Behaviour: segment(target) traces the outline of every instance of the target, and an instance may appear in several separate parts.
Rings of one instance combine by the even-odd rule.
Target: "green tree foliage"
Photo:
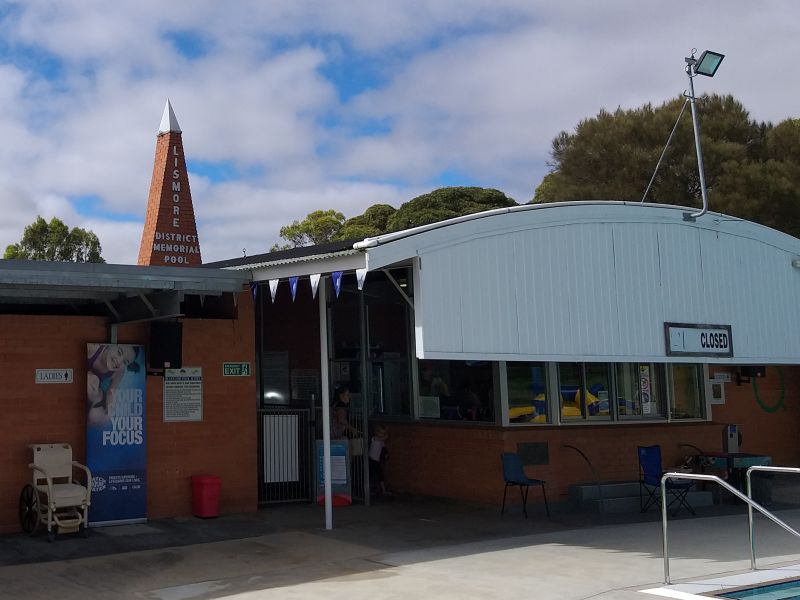
[[[800,119],[788,120],[775,125],[753,121],[742,105],[732,97],[715,95],[698,99],[703,154],[710,209],[765,224],[796,236],[800,235]],[[533,202],[546,202],[580,200],[640,200],[684,101],[678,97],[656,108],[648,105],[632,110],[601,111],[597,116],[580,122],[573,133],[561,132],[552,142],[552,170],[543,180],[536,190]],[[687,106],[646,201],[687,206],[701,206],[701,195],[691,120]]]
[[[445,187],[417,197],[404,204],[389,218],[387,223],[388,231],[396,231],[437,222],[456,217],[496,208],[515,206],[516,202],[498,190],[475,187]]]
[[[473,187],[449,187],[435,190],[406,202],[397,210],[387,204],[377,204],[369,207],[362,215],[345,220],[343,214],[333,210],[311,212],[304,220],[281,228],[280,235],[287,243],[283,245],[275,244],[271,251],[341,240],[362,239],[408,228],[427,224],[495,208],[515,206],[516,202],[498,190]]]
[[[337,239],[343,240],[356,239],[363,239],[380,235],[388,231],[388,223],[390,219],[396,212],[395,208],[386,204],[377,204],[370,207],[361,215],[347,220],[337,235]]]
[[[318,210],[310,213],[301,221],[295,220],[292,224],[282,227],[279,231],[279,235],[289,243],[281,246],[276,244],[272,247],[271,251],[318,244],[329,242],[336,238],[345,221],[344,215],[336,210]]]
[[[71,229],[55,216],[48,222],[38,215],[36,220],[24,229],[22,240],[18,243],[7,246],[4,255],[4,259],[19,259],[76,262],[87,262],[102,263],[106,262],[101,255],[102,249],[98,237],[93,232],[76,227]]]

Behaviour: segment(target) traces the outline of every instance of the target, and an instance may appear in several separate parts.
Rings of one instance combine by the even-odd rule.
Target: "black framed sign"
[[[683,323],[674,323],[664,322],[666,356],[708,357],[725,357],[729,358],[734,356],[732,337],[732,329],[730,325],[695,324]]]

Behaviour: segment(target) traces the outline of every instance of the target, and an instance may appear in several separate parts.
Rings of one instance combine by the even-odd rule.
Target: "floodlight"
[[[694,65],[694,73],[710,77],[714,76],[722,61],[724,59],[725,55],[712,51],[707,50],[702,53],[700,57]]]

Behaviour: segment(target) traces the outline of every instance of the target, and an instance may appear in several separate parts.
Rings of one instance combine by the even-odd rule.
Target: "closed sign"
[[[722,357],[733,357],[733,349],[731,325],[717,325],[674,323],[665,323],[666,352],[668,356]]]

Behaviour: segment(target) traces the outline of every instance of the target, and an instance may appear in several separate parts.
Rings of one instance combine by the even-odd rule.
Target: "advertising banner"
[[[352,504],[349,460],[350,456],[348,440],[331,440],[330,444],[331,460],[331,474],[332,502],[333,506],[343,506]],[[317,458],[317,503],[323,505],[325,500],[324,450],[322,440],[316,440]]]
[[[146,521],[145,368],[144,347],[139,345],[89,343],[87,348],[87,465],[92,473],[92,500],[89,515],[90,523],[94,525]]]

